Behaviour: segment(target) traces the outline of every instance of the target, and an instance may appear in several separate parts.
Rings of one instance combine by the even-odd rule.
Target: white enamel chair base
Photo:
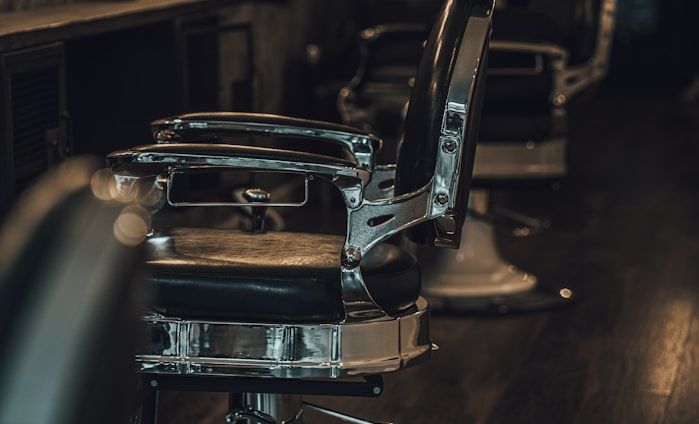
[[[494,237],[494,228],[492,224],[468,217],[464,225],[464,235],[461,246],[458,250],[446,250],[439,252],[429,264],[423,266],[423,284],[422,293],[430,302],[432,309],[439,308],[441,298],[447,298],[451,299],[508,295],[529,290],[535,287],[537,280],[535,276],[519,269],[502,258],[496,249]]]
[[[504,259],[500,254],[495,243],[495,229],[493,224],[469,216],[465,221],[461,246],[456,250],[443,249],[421,259],[423,275],[422,295],[429,300],[431,310],[437,311],[488,313],[496,313],[521,312],[544,309],[567,304],[575,298],[573,291],[566,287],[553,288],[540,285],[536,276],[518,268]],[[485,192],[476,191],[472,193],[471,203],[475,206],[481,206],[487,196]],[[418,256],[423,254],[422,250],[417,250]]]

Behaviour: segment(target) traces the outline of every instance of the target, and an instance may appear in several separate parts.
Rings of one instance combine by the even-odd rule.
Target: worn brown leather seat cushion
[[[155,287],[154,306],[168,315],[189,319],[211,319],[277,322],[335,322],[343,318],[340,283],[340,253],[344,238],[336,235],[274,232],[256,234],[234,230],[195,228],[178,228],[164,236],[151,238],[152,258],[146,263]],[[362,260],[361,269],[368,288],[377,303],[390,313],[398,313],[410,307],[418,297],[420,290],[420,274],[415,257],[392,244],[381,244],[370,251]]]

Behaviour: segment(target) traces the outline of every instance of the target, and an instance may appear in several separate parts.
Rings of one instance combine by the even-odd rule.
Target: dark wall
[[[75,154],[89,153],[103,156],[113,150],[150,142],[148,123],[154,119],[182,111],[182,89],[180,85],[176,55],[174,25],[170,22],[156,24],[109,33],[66,42],[68,110],[72,118],[74,149]]]
[[[699,6],[694,0],[618,0],[616,29],[609,76],[606,83],[608,87],[620,90],[679,90],[689,84],[693,76],[699,69],[699,25],[696,20],[699,10]]]

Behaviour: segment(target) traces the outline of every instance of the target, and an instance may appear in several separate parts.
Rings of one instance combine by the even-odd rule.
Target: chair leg
[[[158,390],[148,390],[141,401],[137,411],[136,417],[134,419],[134,424],[157,424],[158,419],[157,415],[158,409]]]
[[[423,260],[423,294],[430,303],[432,310],[443,310],[467,312],[500,313],[542,309],[568,303],[573,297],[572,290],[565,288],[553,289],[539,285],[536,275],[521,270],[501,257],[495,242],[495,229],[493,224],[470,216],[465,221],[461,245],[458,250],[443,250]],[[472,191],[471,207],[478,212],[483,212],[487,203],[487,191]]]
[[[512,234],[518,237],[526,237],[531,235],[538,234],[550,228],[551,224],[549,220],[526,215],[520,212],[498,205],[493,205],[492,212],[488,215],[483,215],[487,220],[489,215],[493,217],[492,221],[496,223],[501,219],[513,223]]]
[[[240,395],[231,394],[230,398],[230,411],[226,416],[226,423],[231,424],[303,424],[301,395],[248,393]]]
[[[380,423],[369,421],[355,417],[332,410],[316,405],[308,403],[304,403],[304,406],[308,408],[318,412],[326,416],[335,418],[339,420],[344,423],[351,424],[383,424]],[[385,424],[391,424],[389,423],[382,423]]]
[[[303,410],[307,408],[327,418],[331,418],[335,421],[350,424],[381,424],[352,416],[313,404],[302,402],[300,395],[262,394],[232,394],[230,398],[230,411],[226,416],[226,424],[304,424]]]

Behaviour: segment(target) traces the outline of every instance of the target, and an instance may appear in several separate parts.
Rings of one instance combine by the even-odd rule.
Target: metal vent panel
[[[59,77],[56,67],[52,66],[16,74],[12,76],[10,82],[12,90],[10,97],[12,116],[13,155],[15,174],[15,188],[20,191],[30,184],[42,173],[48,168],[48,143],[47,132],[59,127],[60,108],[59,103]]]
[[[4,171],[3,206],[8,208],[18,195],[48,169],[67,143],[66,125],[62,117],[65,113],[64,57],[62,43],[48,45],[0,55],[2,84],[2,98],[0,122],[4,128],[2,134]]]

